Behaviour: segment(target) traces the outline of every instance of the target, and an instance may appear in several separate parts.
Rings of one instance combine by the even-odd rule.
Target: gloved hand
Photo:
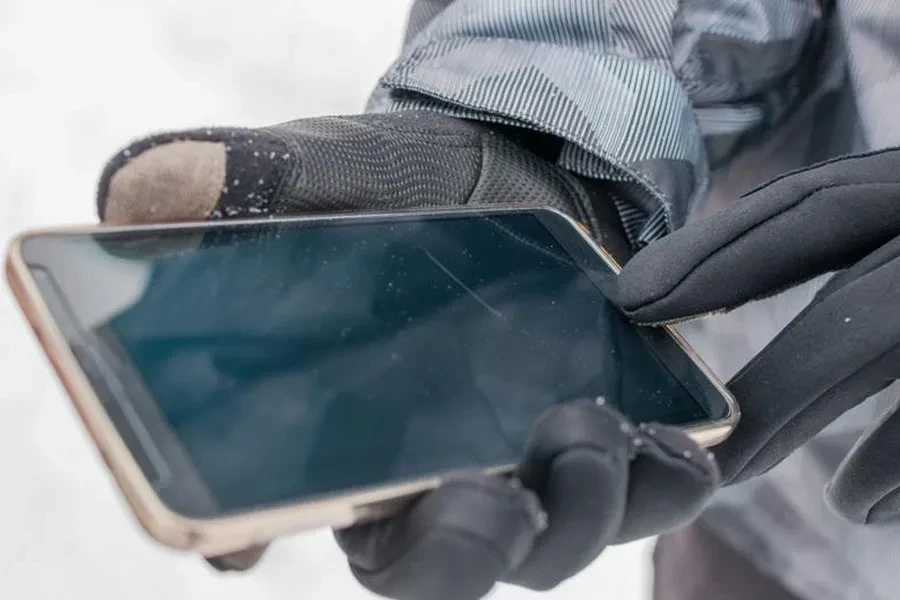
[[[537,589],[549,589],[585,568],[606,546],[662,532],[694,518],[718,485],[719,475],[714,460],[679,431],[665,426],[635,427],[612,408],[585,401],[554,407],[536,424],[516,478],[509,479],[476,474],[463,475],[420,497],[410,508],[395,517],[337,532],[337,540],[347,555],[354,575],[370,590],[391,598],[418,600],[475,599],[486,595],[499,580]],[[158,136],[134,143],[110,161],[103,175],[98,194],[99,214],[107,222],[116,224],[418,207],[513,204],[554,206],[572,214],[621,257],[627,250],[613,207],[600,186],[577,178],[522,147],[524,143],[541,152],[554,150],[542,139],[522,134],[518,143],[484,126],[429,112],[308,119],[260,130],[230,129],[201,130]],[[244,569],[258,559],[260,548],[210,561],[220,569]]]
[[[673,322],[736,306],[773,294],[822,274],[838,271],[818,293],[809,306],[728,384],[742,409],[742,419],[734,434],[715,451],[726,483],[741,481],[770,469],[840,415],[892,383],[900,374],[900,314],[897,309],[897,296],[900,291],[900,150],[893,149],[835,160],[787,175],[753,191],[729,208],[690,225],[642,250],[628,263],[619,279],[621,303],[633,319],[645,323]],[[895,403],[867,430],[841,464],[825,492],[828,502],[853,522],[873,523],[900,515],[900,417]]]

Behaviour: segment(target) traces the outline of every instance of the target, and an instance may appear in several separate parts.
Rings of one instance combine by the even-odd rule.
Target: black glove
[[[651,245],[631,259],[619,280],[622,305],[635,320],[645,323],[673,322],[754,301],[826,273],[839,270],[817,294],[811,304],[728,384],[742,409],[742,420],[732,437],[715,451],[726,482],[736,482],[767,471],[843,413],[892,383],[900,374],[900,314],[897,309],[900,276],[900,150],[890,150],[839,159],[783,176],[752,192],[732,206]],[[871,523],[900,515],[900,421],[895,403],[868,429],[841,464],[826,491],[828,502],[853,522]]]
[[[536,589],[549,589],[583,569],[608,545],[651,535],[676,527],[695,516],[718,485],[718,471],[710,456],[677,430],[659,425],[636,428],[612,408],[589,402],[578,402],[553,408],[536,425],[516,478],[509,479],[476,474],[462,476],[423,496],[398,516],[336,533],[354,574],[371,591],[397,599],[480,599],[500,580]],[[522,145],[551,156],[555,145],[539,137],[509,130],[505,135],[480,125],[427,112],[310,119],[258,130],[201,130],[158,136],[135,143],[108,163],[99,188],[100,217],[116,223],[421,207],[512,204],[554,206],[576,217],[621,258],[628,250],[611,202],[599,187],[559,169]],[[258,557],[259,550],[211,561],[220,568],[246,568]]]

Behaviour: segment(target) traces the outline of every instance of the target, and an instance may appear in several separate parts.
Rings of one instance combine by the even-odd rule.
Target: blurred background
[[[409,0],[268,0],[260,3],[232,0],[164,1],[0,0],[0,242],[27,228],[93,222],[95,184],[105,160],[132,139],[161,130],[212,125],[259,126],[308,116],[359,112],[378,77],[399,50]],[[278,541],[253,573],[227,576],[215,573],[196,557],[167,550],[150,541],[130,515],[4,284],[0,290],[0,465],[0,597],[16,599],[49,598],[210,599],[279,598],[370,598],[352,579],[328,531]],[[626,600],[649,598],[648,542],[615,547],[581,575],[550,594],[535,594],[509,587],[498,588],[493,598],[611,598]]]

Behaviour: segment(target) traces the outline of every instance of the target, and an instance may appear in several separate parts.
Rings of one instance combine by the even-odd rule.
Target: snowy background
[[[105,160],[130,139],[158,130],[206,125],[262,125],[306,116],[359,111],[376,79],[398,50],[408,0],[269,0],[259,3],[231,0],[196,0],[192,2],[120,0],[0,0],[0,242],[26,228],[93,221],[94,184]],[[53,598],[129,599],[368,598],[348,573],[328,531],[279,541],[252,574],[219,576],[193,556],[168,551],[151,542],[130,516],[4,285],[0,291],[0,470],[0,597],[12,599]],[[549,597],[630,600],[648,596],[647,542],[612,549],[583,574],[552,593]],[[499,588],[494,599],[546,597],[512,588]]]

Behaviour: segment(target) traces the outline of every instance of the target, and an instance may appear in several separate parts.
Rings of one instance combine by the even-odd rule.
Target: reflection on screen
[[[321,494],[470,467],[516,463],[535,419],[553,403],[602,396],[637,421],[687,422],[705,418],[701,408],[653,355],[647,346],[535,217],[526,213],[487,218],[447,218],[396,223],[357,223],[333,227],[268,225],[260,229],[227,229],[209,234],[193,248],[150,253],[103,241],[105,250],[151,267],[145,291],[102,325],[124,347],[218,505],[225,511],[275,504]]]

